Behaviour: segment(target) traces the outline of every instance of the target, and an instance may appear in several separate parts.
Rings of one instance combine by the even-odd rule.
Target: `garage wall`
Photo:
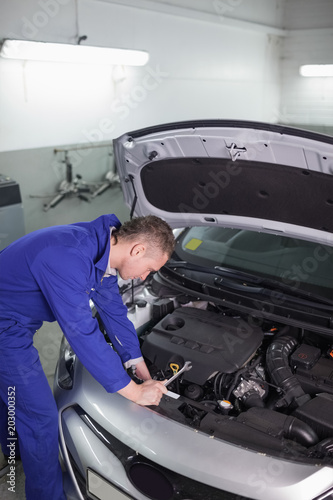
[[[117,3],[92,0],[24,0],[5,0],[1,8],[0,31],[1,37],[14,37],[74,43],[77,34],[88,36],[87,44],[146,49],[150,52],[150,60],[147,66],[140,68],[54,64],[0,60],[0,107],[2,115],[0,133],[0,150],[4,151],[110,139],[128,130],[161,122],[194,118],[238,118],[269,121],[279,105],[279,69],[280,41],[270,28],[258,30],[256,25],[230,26],[226,21],[220,3],[208,2],[214,12],[190,17],[184,17],[184,10],[177,6],[162,12],[150,9],[153,2],[136,2],[131,4],[144,7],[127,6],[127,2]],[[231,12],[239,17],[244,9],[243,2],[233,2]],[[272,16],[276,22],[276,1],[271,3]],[[265,2],[257,0],[257,8]]]
[[[0,60],[0,172],[12,177],[21,185],[27,232],[50,225],[90,219],[109,211],[117,211],[123,220],[128,213],[118,188],[108,191],[88,204],[78,198],[68,199],[46,213],[42,206],[52,198],[39,196],[55,193],[65,176],[64,153],[54,153],[54,149],[89,147],[87,150],[74,149],[69,152],[74,174],[80,174],[85,181],[101,181],[110,169],[112,159],[111,140],[123,132],[163,122],[205,118],[235,118],[264,121],[276,121],[279,108],[279,82],[281,35],[284,0],[224,0],[190,0],[169,1],[157,0],[1,0],[0,38],[13,38],[72,43],[77,43],[78,36],[86,35],[88,44],[143,49],[150,53],[149,63],[143,68],[124,67],[72,65]],[[89,148],[101,144],[106,146],[100,149]]]
[[[329,134],[333,134],[333,78],[304,78],[299,75],[299,66],[303,64],[317,64],[326,63],[333,64],[333,2],[329,0],[287,0],[286,5],[285,19],[287,34],[282,40],[281,87],[281,100],[280,121],[292,124],[297,124],[307,128],[316,129]]]

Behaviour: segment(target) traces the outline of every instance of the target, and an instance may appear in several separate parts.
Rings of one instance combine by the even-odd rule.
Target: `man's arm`
[[[151,376],[148,369],[146,364],[144,360],[137,362],[136,366],[136,370],[135,372],[137,377],[140,379],[145,381],[151,379]]]
[[[40,252],[38,259],[31,267],[33,274],[41,289],[61,328],[79,359],[96,380],[103,385],[108,392],[124,391],[122,395],[140,404],[156,404],[157,395],[161,390],[156,390],[158,383],[153,392],[134,383],[124,369],[120,357],[105,341],[103,334],[99,329],[97,320],[92,316],[89,304],[89,296],[86,289],[87,276],[89,275],[89,268],[87,263],[78,252],[68,248],[64,253],[64,249],[60,247],[56,248],[52,247]]]
[[[108,278],[104,278],[102,284],[96,287],[96,289],[92,294],[92,299],[99,314],[106,331],[115,349],[118,353],[125,367],[128,368],[132,365],[136,365],[136,374],[143,380],[149,379],[150,375],[142,356],[138,336],[133,324],[127,317],[127,308],[123,303],[122,298],[119,293],[117,278],[114,276]]]

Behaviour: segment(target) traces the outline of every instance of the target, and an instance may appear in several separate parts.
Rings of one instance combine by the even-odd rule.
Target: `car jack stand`
[[[67,197],[75,196],[84,201],[90,202],[90,198],[86,196],[82,193],[90,193],[91,191],[87,183],[81,180],[83,178],[78,174],[73,178],[73,169],[72,165],[68,156],[68,152],[66,150],[65,154],[65,158],[64,162],[66,166],[66,180],[61,182],[59,188],[59,192],[48,204],[44,204],[43,210],[47,211],[51,208],[53,208],[58,205],[61,201]]]

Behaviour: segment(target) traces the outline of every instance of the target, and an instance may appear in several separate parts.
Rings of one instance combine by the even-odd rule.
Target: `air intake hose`
[[[309,395],[305,394],[296,376],[293,374],[289,365],[289,356],[294,351],[298,344],[297,340],[292,337],[287,336],[285,337],[281,337],[272,342],[267,351],[266,362],[267,369],[274,384],[281,388],[284,393],[283,398],[279,401],[278,406],[288,406],[292,404],[295,407],[299,407],[311,399]]]
[[[306,423],[291,415],[285,415],[276,411],[264,408],[253,407],[247,411],[242,413],[237,417],[237,421],[266,434],[280,439],[284,438],[295,441],[303,446],[308,447],[316,445],[319,440],[315,431]]]

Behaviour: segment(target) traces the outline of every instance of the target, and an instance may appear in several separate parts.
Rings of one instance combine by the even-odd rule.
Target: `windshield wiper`
[[[280,291],[284,294],[297,298],[303,299],[308,302],[311,302],[318,307],[319,303],[328,306],[333,306],[333,301],[329,299],[312,293],[276,280],[264,277],[257,276],[240,270],[218,266],[211,268],[189,263],[186,261],[169,261],[167,264],[168,267],[179,268],[221,276],[220,285],[224,284],[228,287],[235,288],[239,290],[243,290],[248,292],[263,293],[267,294],[267,291],[272,291],[276,290]],[[238,285],[234,284],[234,281],[241,281]]]

